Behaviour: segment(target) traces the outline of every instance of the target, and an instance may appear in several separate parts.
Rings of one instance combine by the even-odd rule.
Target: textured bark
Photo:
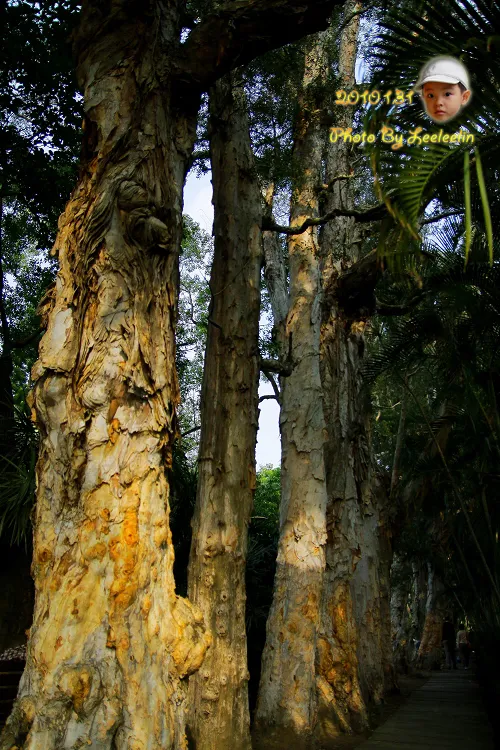
[[[85,97],[85,142],[80,181],[60,219],[55,249],[60,265],[54,297],[47,313],[47,327],[32,374],[35,383],[32,405],[41,436],[33,564],[37,598],[26,663],[17,702],[0,743],[0,747],[48,748],[185,748],[184,707],[187,675],[200,667],[209,642],[200,610],[176,595],[172,569],[173,552],[168,515],[168,480],[178,387],[175,371],[176,258],[181,236],[182,189],[186,162],[195,138],[196,101],[188,118],[179,113],[155,78],[158,64],[178,30],[167,5],[145,3],[131,17],[126,6],[117,3],[106,17],[88,3],[84,8],[78,38],[79,76]]]
[[[168,519],[168,473],[178,397],[174,339],[183,185],[194,142],[200,89],[243,61],[323,26],[337,0],[230,2],[217,22],[230,28],[230,44],[205,31],[214,26],[199,24],[184,46],[179,41],[182,24],[177,3],[163,0],[101,2],[86,0],[75,39],[79,77],[85,100],[85,133],[80,179],[60,221],[55,248],[61,264],[53,295],[44,308],[47,327],[33,372],[33,410],[41,433],[33,570],[36,592],[35,613],[19,697],[0,741],[0,748],[72,748],[91,744],[95,748],[138,750],[185,747],[185,677],[200,667],[210,640],[200,610],[176,595],[172,571],[173,555]],[[293,9],[293,20],[270,33],[266,11]]]
[[[186,42],[179,51],[174,62],[175,75],[183,84],[205,90],[218,78],[237,65],[244,65],[258,55],[327,27],[334,7],[342,4],[342,0],[226,0],[201,23],[195,25]]]
[[[320,279],[316,229],[310,229],[302,235],[292,236],[289,241],[290,273],[290,303],[284,331],[286,341],[292,344],[293,369],[290,376],[282,379],[280,427],[282,442],[282,496],[280,534],[273,601],[268,621],[255,723],[255,746],[266,748],[292,746],[296,748],[311,748],[313,728],[316,720],[315,655],[324,567],[326,491],[323,459],[324,430],[319,363],[320,312],[319,303]],[[305,67],[294,141],[295,180],[291,204],[291,223],[298,226],[310,215],[318,215],[317,187],[321,176],[321,160],[324,132],[319,121],[314,92],[323,75],[325,34],[310,40],[305,55]]]
[[[213,185],[215,252],[210,285],[212,295],[203,387],[198,491],[193,526],[188,595],[202,611],[213,634],[214,642],[200,671],[190,679],[188,728],[197,750],[243,750],[250,748],[248,696],[248,678],[245,623],[245,567],[248,529],[255,485],[255,450],[258,415],[260,276],[262,249],[260,225],[261,214],[260,193],[253,164],[244,94],[227,76],[217,83],[210,93],[212,181]]]
[[[432,565],[428,562],[427,594],[425,619],[417,661],[418,667],[426,669],[438,669],[442,660],[442,629],[446,611],[446,607],[448,603],[444,593],[444,585]]]
[[[328,493],[326,571],[322,605],[322,628],[318,646],[318,686],[320,698],[320,738],[324,741],[340,732],[360,731],[369,723],[359,672],[359,653],[362,627],[370,630],[376,626],[375,613],[370,610],[369,586],[371,577],[377,572],[376,560],[367,557],[366,550],[368,543],[375,544],[376,525],[365,524],[366,519],[372,520],[371,507],[368,447],[366,443],[366,427],[358,373],[359,361],[359,334],[346,330],[340,315],[328,319],[322,330],[322,371],[323,397],[328,434],[328,441],[325,456]]]
[[[274,331],[280,346],[282,358],[286,356],[284,325],[289,307],[289,301],[285,266],[282,252],[277,233],[273,231],[263,231],[264,273],[274,319]],[[274,184],[269,184],[264,191],[265,217],[272,219],[272,212],[274,192]]]
[[[359,234],[352,218],[338,217],[325,226],[321,236],[323,296],[321,342],[321,371],[324,409],[328,435],[325,457],[328,494],[328,539],[326,555],[327,563],[322,605],[322,629],[318,647],[318,688],[321,708],[318,734],[323,744],[340,732],[360,731],[368,725],[367,700],[379,698],[381,674],[374,675],[375,665],[381,670],[381,656],[376,647],[380,631],[380,609],[378,599],[378,515],[372,495],[371,458],[368,434],[368,400],[359,375],[364,351],[364,320],[359,310],[348,310],[343,301],[337,282],[341,271],[357,261],[359,252]],[[326,155],[326,183],[333,183],[325,201],[322,214],[338,208],[353,208],[353,201],[349,181],[351,153],[348,143],[328,144]],[[339,70],[342,87],[353,87],[359,17],[355,16],[342,32],[339,56]],[[339,127],[351,127],[352,111],[348,108],[336,108]],[[349,1],[344,6],[344,17],[349,18],[360,5]]]

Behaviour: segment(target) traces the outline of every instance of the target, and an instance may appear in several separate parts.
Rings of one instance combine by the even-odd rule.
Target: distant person
[[[415,90],[420,93],[427,113],[434,122],[442,123],[447,122],[459,114],[463,107],[467,105],[471,96],[469,77],[467,70],[461,62],[455,58],[447,56],[440,56],[431,59],[421,69]]]
[[[455,629],[449,617],[445,617],[442,630],[442,644],[445,650],[446,662],[446,667],[449,669],[457,669],[455,661]]]
[[[468,634],[463,623],[461,623],[458,630],[457,634],[456,645],[459,651],[460,655],[460,659],[466,670],[469,668],[470,649],[470,644]]]

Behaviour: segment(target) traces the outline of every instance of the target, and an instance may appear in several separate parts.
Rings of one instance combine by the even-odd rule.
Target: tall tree
[[[210,146],[214,195],[214,261],[210,280],[211,300],[202,397],[198,492],[193,522],[193,537],[190,560],[188,596],[203,612],[214,639],[201,670],[190,679],[188,729],[198,750],[246,749],[251,748],[245,616],[245,569],[247,553],[247,536],[255,486],[255,451],[258,417],[260,274],[262,253],[260,192],[251,149],[245,98],[241,83],[231,74],[217,82],[210,92]]]
[[[131,4],[122,0],[109,6],[85,1],[74,39],[79,81],[84,93],[84,140],[79,180],[60,222],[55,248],[60,268],[50,305],[46,311],[46,329],[34,370],[33,408],[41,435],[33,567],[37,597],[25,670],[16,704],[1,737],[0,748],[93,744],[97,748],[184,748],[185,677],[200,667],[210,641],[199,609],[176,595],[172,569],[173,555],[168,519],[168,476],[178,397],[174,336],[177,290],[177,258],[181,242],[183,185],[195,138],[200,92],[228,71],[265,51],[323,27],[337,0],[234,2],[196,24],[182,44],[181,31],[186,22],[177,3],[157,0]]]
[[[315,661],[325,560],[326,523],[326,491],[323,449],[324,443],[324,423],[319,365],[320,321],[318,299],[320,288],[317,229],[312,227],[301,234],[291,235],[288,244],[290,271],[289,305],[280,338],[289,348],[292,370],[282,379],[280,425],[282,444],[280,534],[273,601],[268,621],[255,723],[256,747],[284,747],[287,743],[299,748],[310,747],[317,709]],[[294,136],[293,165],[293,189],[290,208],[290,223],[299,227],[307,218],[318,215],[317,187],[321,180],[324,130],[319,117],[318,97],[325,71],[325,53],[326,33],[307,39],[304,55],[304,69]]]
[[[321,706],[319,731],[321,737],[332,733],[332,725],[336,731],[360,730],[367,726],[368,718],[364,695],[361,690],[359,668],[360,631],[364,624],[357,618],[356,601],[366,598],[367,582],[354,578],[362,557],[363,512],[371,507],[370,456],[366,438],[367,402],[360,380],[359,369],[364,347],[363,339],[364,319],[358,308],[347,310],[339,299],[337,281],[342,269],[359,259],[360,234],[353,218],[341,215],[324,226],[321,233],[322,286],[321,371],[323,400],[328,438],[325,448],[325,460],[328,494],[327,519],[327,563],[322,602],[322,627],[318,647],[318,683]],[[327,144],[325,159],[327,191],[323,201],[325,211],[353,208],[354,195],[350,184],[354,176],[352,147],[347,143]],[[340,37],[338,61],[340,87],[349,90],[355,86],[355,68],[359,22],[359,4],[349,1],[344,7],[345,26]],[[337,107],[334,115],[336,127],[347,128],[353,126],[353,109]],[[365,567],[365,577],[371,573]]]
[[[360,153],[353,166],[355,152],[351,144],[341,141],[327,146],[325,157],[326,175],[321,214],[333,216],[321,232],[322,289],[321,370],[324,409],[328,437],[325,448],[325,463],[328,488],[326,570],[322,604],[322,626],[318,646],[318,684],[320,703],[318,734],[324,744],[335,731],[359,731],[368,725],[371,707],[381,703],[386,687],[391,686],[392,656],[390,649],[389,589],[390,543],[384,508],[386,497],[383,487],[375,475],[371,448],[369,394],[361,374],[365,348],[364,328],[374,310],[373,288],[364,288],[363,277],[359,272],[367,258],[359,223],[355,219],[354,206],[357,192],[367,189],[363,184],[363,157]],[[361,3],[346,2],[343,11],[343,28],[339,41],[338,65],[339,87],[350,91],[354,86]],[[353,108],[335,107],[334,125],[345,130],[354,126]]]

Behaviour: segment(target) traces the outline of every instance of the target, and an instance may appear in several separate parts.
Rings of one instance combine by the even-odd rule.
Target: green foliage
[[[498,347],[500,328],[500,264],[470,262],[465,268],[463,255],[456,250],[462,233],[459,225],[454,237],[447,233],[436,236],[426,246],[427,259],[420,270],[420,301],[402,318],[382,322],[378,329],[378,339],[372,343],[372,355],[366,367],[367,378],[378,378],[375,394],[383,429],[375,422],[374,431],[379,460],[387,464],[394,448],[395,419],[389,410],[389,421],[381,404],[396,384],[398,399],[407,390],[408,406],[399,498],[402,514],[402,530],[396,545],[411,558],[432,560],[442,570],[450,590],[473,622],[487,622],[490,628],[500,627],[500,603],[492,594],[492,585],[497,587],[500,576],[497,539],[500,526],[500,512],[497,501],[500,479],[497,468],[500,451],[498,400],[500,393],[500,355]],[[410,287],[408,298],[416,292]],[[418,526],[417,541],[414,533]]]
[[[36,483],[35,468],[38,450],[38,433],[31,422],[30,414],[25,402],[26,394],[25,389],[20,389],[16,394],[14,437],[15,444],[10,457],[0,456],[0,537],[6,538],[10,544],[28,544],[31,531],[31,516],[35,500]]]
[[[13,424],[8,454],[0,456],[0,533],[14,542],[26,541],[30,531],[30,516],[34,501],[36,460],[38,436],[30,421],[25,401],[30,369],[35,359],[39,321],[36,310],[41,297],[54,277],[55,264],[47,255],[55,236],[57,220],[75,180],[82,114],[81,99],[77,93],[68,39],[80,5],[70,1],[56,3],[42,2],[10,1],[0,7],[0,271],[3,276],[0,303],[3,322],[1,331],[2,355],[2,414],[6,424]]]
[[[496,182],[499,151],[497,134],[500,121],[500,47],[495,33],[500,21],[500,5],[479,0],[452,1],[439,5],[426,1],[417,6],[411,2],[389,12],[383,22],[379,42],[374,46],[373,55],[376,61],[373,86],[382,90],[396,87],[408,91],[414,86],[421,66],[430,58],[441,53],[459,57],[466,65],[471,75],[473,95],[470,103],[454,120],[438,125],[444,132],[451,134],[463,128],[474,136],[474,156],[480,201],[469,202],[468,190],[470,183],[468,176],[463,179],[464,153],[472,149],[469,144],[450,145],[441,143],[406,145],[396,152],[378,142],[372,153],[372,162],[379,194],[386,203],[393,221],[381,247],[386,252],[403,250],[411,239],[419,237],[418,221],[427,209],[466,211],[466,246],[470,238],[469,226],[472,217],[477,229],[485,235],[490,256],[493,248],[492,227],[496,224],[489,211],[486,184],[490,192]],[[407,139],[410,132],[420,126],[422,136],[431,125],[431,132],[437,132],[437,126],[430,124],[416,95],[412,104],[404,107],[391,107],[384,103],[368,112],[365,127],[377,133],[384,124],[397,128]],[[483,175],[479,153],[488,168]]]
[[[279,467],[269,466],[262,467],[257,473],[253,513],[249,529],[246,580],[247,605],[246,616],[248,659],[249,669],[251,677],[249,687],[250,704],[251,708],[255,705],[261,665],[261,657],[265,642],[267,618],[272,601],[279,530],[280,484],[281,473]]]
[[[53,238],[57,217],[74,184],[80,138],[80,126],[82,118],[81,98],[78,94],[68,40],[79,9],[79,3],[66,0],[55,4],[47,2],[8,2],[2,10],[0,49],[0,190],[5,200],[16,200],[31,211],[31,220],[36,223],[39,246],[47,247]]]
[[[178,311],[178,320],[176,332],[176,365],[180,383],[181,401],[178,411],[179,427],[182,435],[201,425],[200,407],[201,391],[208,320],[208,312],[211,298],[209,285],[210,271],[213,255],[213,240],[201,227],[188,216],[184,216],[184,229],[180,262],[180,281]],[[182,447],[190,457],[191,461],[195,460],[200,431],[195,430],[183,438]]]
[[[269,465],[261,468],[257,475],[256,487],[254,501],[254,509],[252,519],[252,534],[270,542],[277,539],[279,527],[280,488],[281,476],[280,467],[273,467]]]
[[[247,626],[249,630],[265,628],[268,610],[271,604],[279,530],[280,486],[280,467],[265,466],[257,473],[256,488],[254,499],[254,509],[249,530],[249,536],[246,575],[247,597],[249,604],[247,611]]]
[[[197,482],[198,478],[197,467],[192,465],[182,448],[182,444],[176,443],[173,448],[172,459],[172,468],[169,475],[170,495],[169,499],[170,509],[170,517],[169,522],[175,552],[174,571],[177,593],[182,596],[187,596],[187,575],[191,542],[192,535],[191,522],[196,501]]]

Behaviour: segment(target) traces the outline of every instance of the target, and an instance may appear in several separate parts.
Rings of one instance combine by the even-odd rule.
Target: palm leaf
[[[378,43],[374,46],[375,74],[374,87],[383,90],[394,87],[395,79],[399,88],[411,88],[417,78],[420,68],[429,58],[439,54],[449,54],[461,58],[471,72],[473,87],[471,102],[452,123],[444,125],[443,130],[450,133],[463,128],[474,136],[477,154],[479,147],[489,166],[500,162],[500,144],[497,134],[500,123],[500,65],[497,29],[500,25],[500,4],[495,2],[451,0],[436,7],[428,0],[415,7],[413,3],[407,3],[403,9],[399,6],[391,11],[383,22]],[[473,203],[469,200],[467,176],[460,177],[466,164],[464,153],[468,148],[430,143],[427,147],[401,149],[395,154],[377,142],[372,155],[376,188],[393,216],[409,239],[418,233],[418,219],[437,195],[446,194],[446,185],[464,184],[464,191],[456,207],[467,212],[464,243],[468,255],[471,241],[472,223],[481,223],[480,231],[484,231],[490,259],[493,250],[492,216],[489,210],[492,186],[490,176],[481,174],[481,159],[476,164],[479,184],[481,213],[477,214]],[[364,127],[373,132],[384,123],[398,127],[404,132],[426,125],[426,116],[418,102],[414,101],[411,105],[398,108],[388,106],[385,102],[368,112]]]

